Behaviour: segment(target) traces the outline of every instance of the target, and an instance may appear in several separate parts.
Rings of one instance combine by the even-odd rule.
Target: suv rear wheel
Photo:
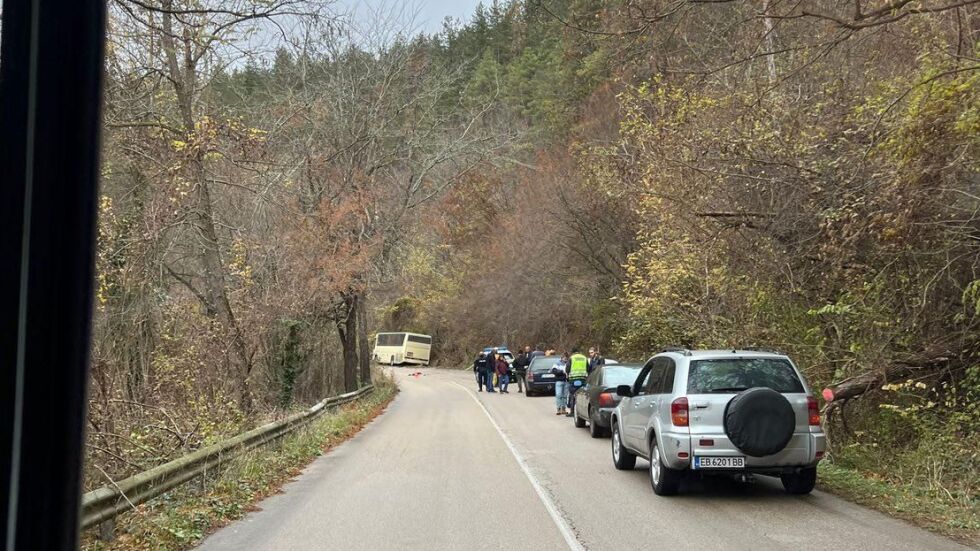
[[[810,467],[799,470],[799,472],[782,474],[780,478],[786,492],[790,494],[799,495],[809,494],[814,489],[817,476],[817,471],[816,467]]]
[[[652,488],[655,494],[662,496],[667,496],[674,495],[678,492],[679,484],[683,476],[683,472],[679,470],[671,469],[664,465],[660,455],[658,446],[655,438],[651,440],[650,467],[650,480]]]
[[[636,460],[636,456],[623,446],[620,434],[618,423],[613,423],[612,434],[612,453],[615,467],[619,470],[632,470],[635,466]]]

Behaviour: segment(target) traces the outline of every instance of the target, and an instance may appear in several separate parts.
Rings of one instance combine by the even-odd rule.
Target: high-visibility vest
[[[583,354],[575,354],[570,357],[570,364],[571,366],[569,374],[569,379],[585,379],[588,375],[588,359]]]

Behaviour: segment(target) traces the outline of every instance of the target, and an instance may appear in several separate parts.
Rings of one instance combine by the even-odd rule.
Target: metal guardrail
[[[174,460],[120,481],[89,492],[82,496],[82,529],[88,528],[110,519],[194,478],[233,459],[245,451],[255,448],[278,438],[313,420],[328,408],[350,402],[373,391],[373,385],[368,385],[356,391],[325,399],[309,409],[257,428],[210,446],[202,448]]]

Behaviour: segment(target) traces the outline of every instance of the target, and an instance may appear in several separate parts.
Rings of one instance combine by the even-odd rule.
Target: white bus
[[[427,335],[403,332],[377,333],[373,355],[377,363],[391,365],[402,364],[429,365],[432,337]]]

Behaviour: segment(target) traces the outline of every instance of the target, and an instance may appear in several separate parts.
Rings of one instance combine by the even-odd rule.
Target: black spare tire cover
[[[775,454],[784,449],[792,437],[795,429],[795,414],[790,403],[783,395],[769,388],[757,387],[743,391],[730,400],[726,407],[724,419],[724,429],[732,444],[748,455],[758,457]]]

